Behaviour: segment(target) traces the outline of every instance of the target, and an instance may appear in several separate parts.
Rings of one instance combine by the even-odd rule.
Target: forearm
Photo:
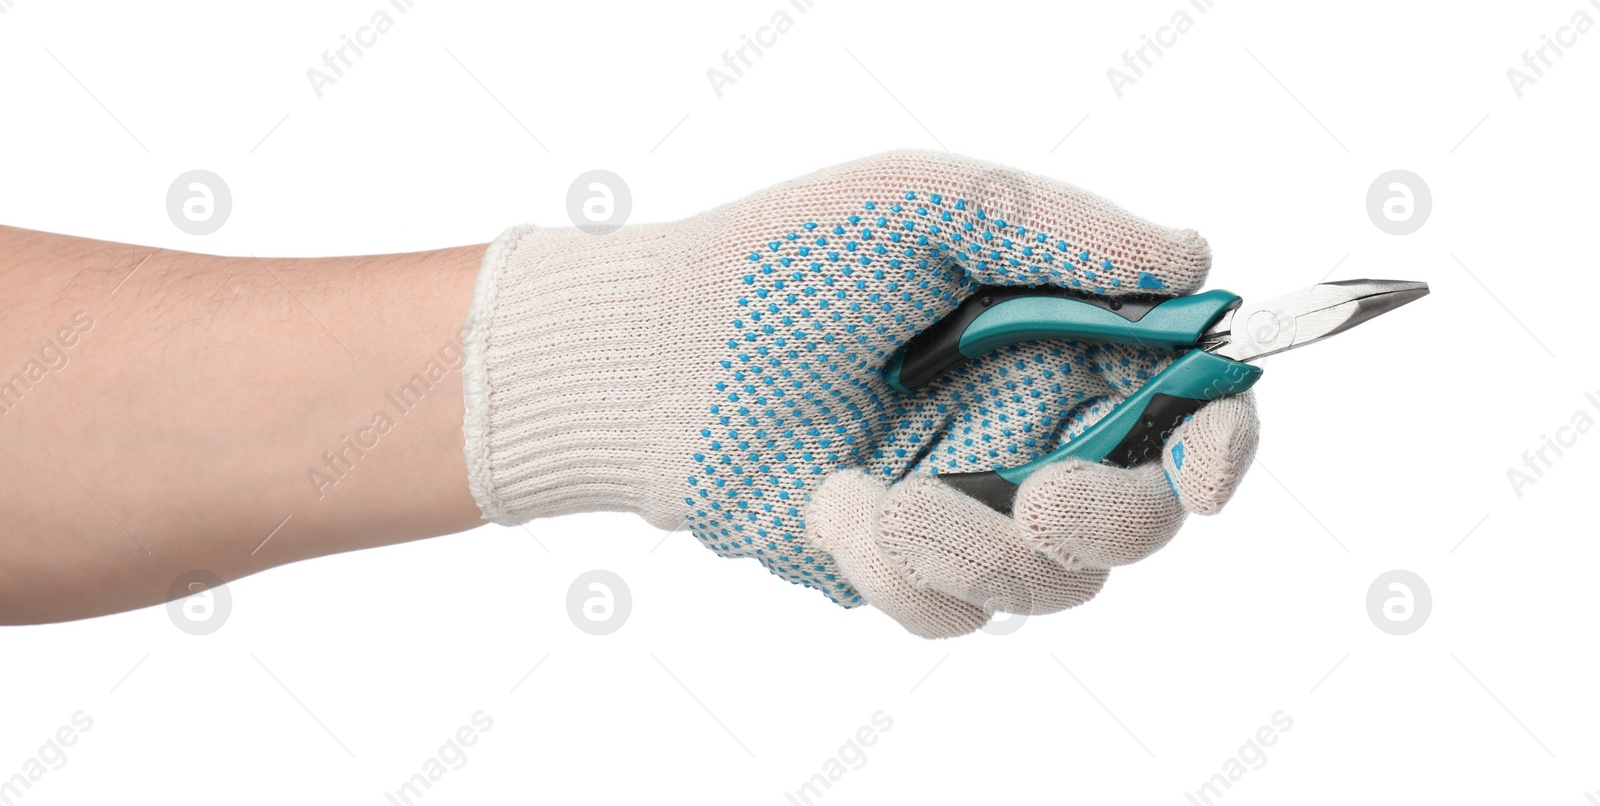
[[[323,259],[218,258],[0,228],[0,450],[8,459],[0,468],[0,622],[21,623],[84,617],[161,602],[178,576],[199,568],[227,580],[298,559],[459,531],[481,523],[462,465],[461,330],[483,246],[415,254]]]

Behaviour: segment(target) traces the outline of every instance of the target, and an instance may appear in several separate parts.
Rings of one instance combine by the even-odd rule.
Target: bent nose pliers
[[[1088,428],[1049,454],[1023,465],[980,472],[939,474],[939,479],[998,511],[1010,514],[1019,483],[1040,467],[1069,458],[1129,467],[1154,458],[1172,431],[1206,402],[1245,391],[1257,381],[1263,370],[1246,362],[1326,338],[1428,294],[1427,283],[1383,280],[1351,280],[1319,284],[1257,304],[1245,305],[1239,296],[1220,289],[1172,298],[1109,298],[1064,289],[983,287],[964,301],[957,309],[909,341],[885,366],[885,380],[901,393],[917,390],[971,359],[1012,344],[1041,340],[1106,342],[1182,351],[1178,358]]]

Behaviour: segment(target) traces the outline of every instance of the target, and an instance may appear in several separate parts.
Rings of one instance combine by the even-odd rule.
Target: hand
[[[1064,461],[1034,474],[1019,489],[1013,517],[1000,514],[942,484],[933,474],[1022,465],[1082,431],[1170,362],[1170,352],[1118,345],[1041,343],[1010,347],[972,362],[913,395],[897,394],[882,380],[882,366],[903,342],[956,307],[977,285],[1057,285],[1105,295],[1193,293],[1205,282],[1210,249],[1195,231],[1160,228],[1072,186],[977,161],[935,153],[894,152],[826,169],[673,224],[626,227],[608,235],[524,227],[504,233],[485,256],[466,336],[467,454],[473,493],[487,517],[503,524],[572,511],[625,508],[664,528],[685,523],[702,542],[724,556],[756,558],[775,574],[823,592],[842,605],[875,604],[919,636],[944,637],[975,631],[996,611],[1041,614],[1080,604],[1098,592],[1110,567],[1139,560],[1168,542],[1188,512],[1215,513],[1231,496],[1255,451],[1258,420],[1249,394],[1209,403],[1175,431],[1157,463],[1129,469]]]

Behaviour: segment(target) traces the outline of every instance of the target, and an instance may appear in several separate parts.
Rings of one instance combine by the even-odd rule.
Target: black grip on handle
[[[1014,500],[1019,486],[1003,478],[995,471],[941,474],[937,477],[946,484],[1002,514],[1008,515],[1012,514]]]
[[[1161,394],[1152,395],[1138,423],[1104,459],[1103,463],[1119,467],[1132,467],[1158,458],[1165,441],[1182,422],[1208,401]],[[946,484],[1002,514],[1012,515],[1018,486],[993,470],[981,472],[940,474],[938,478]]]
[[[1102,461],[1117,467],[1132,467],[1158,458],[1165,441],[1182,422],[1201,408],[1207,401],[1157,393],[1151,397],[1138,423]]]
[[[995,303],[1028,295],[1028,289],[1006,291],[983,288],[960,304],[955,310],[908,341],[904,348],[899,378],[901,386],[909,392],[925,386],[947,371],[970,360],[958,349],[961,337],[974,320]]]
[[[899,385],[907,391],[914,391],[928,384],[947,371],[970,360],[960,349],[961,338],[974,321],[991,307],[1010,300],[1032,297],[1056,297],[1076,299],[1117,313],[1132,322],[1136,322],[1165,299],[1157,298],[1109,298],[1063,288],[1045,287],[1020,287],[1010,288],[985,286],[979,288],[952,312],[908,341],[902,350],[899,374]]]

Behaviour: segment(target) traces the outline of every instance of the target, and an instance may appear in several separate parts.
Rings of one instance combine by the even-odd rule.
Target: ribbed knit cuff
[[[471,490],[486,519],[511,526],[534,518],[586,511],[630,511],[669,526],[683,514],[671,503],[664,453],[651,409],[661,381],[655,346],[665,337],[663,304],[651,298],[661,254],[669,241],[666,225],[631,226],[600,237],[573,228],[547,229],[526,225],[506,230],[489,246],[480,269],[464,334],[465,454]]]

